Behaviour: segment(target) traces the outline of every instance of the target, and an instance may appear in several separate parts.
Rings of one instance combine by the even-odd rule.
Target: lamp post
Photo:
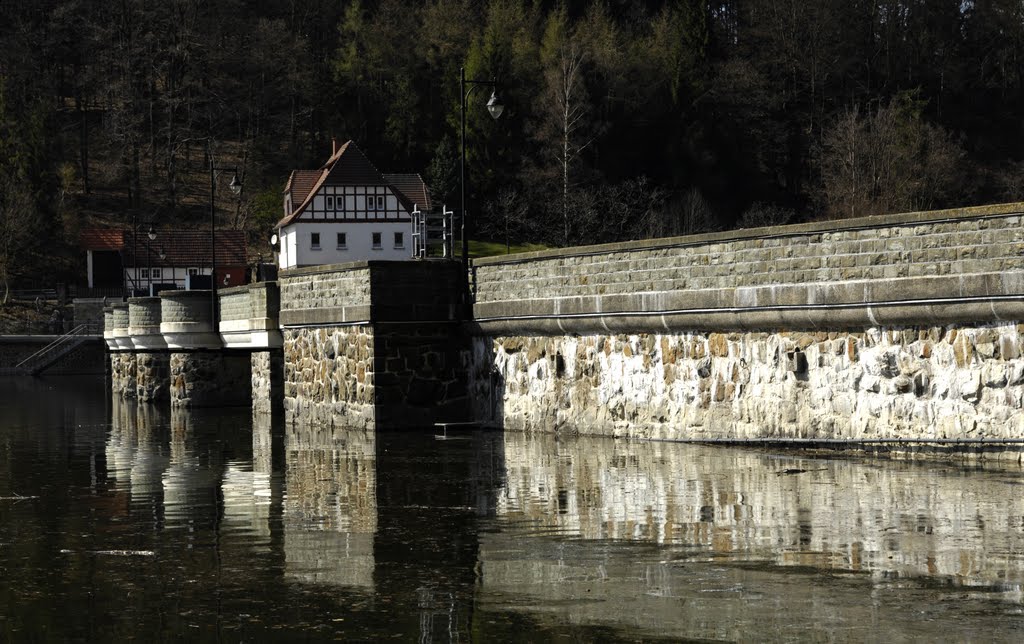
[[[496,80],[486,80],[466,79],[464,66],[460,71],[461,123],[460,145],[461,149],[460,174],[460,202],[461,218],[460,227],[462,243],[461,255],[463,264],[463,268],[466,272],[465,304],[468,318],[469,296],[469,279],[468,268],[469,252],[466,222],[468,218],[466,211],[466,110],[469,96],[477,86],[488,86],[492,88],[492,94],[487,103],[487,109],[493,119],[498,120],[504,111],[504,104],[498,96],[499,85]]]
[[[210,164],[210,229],[211,251],[211,276],[210,280],[211,290],[211,325],[217,330],[217,317],[216,246],[215,221],[216,208],[215,204],[216,182],[218,172],[229,172],[233,174],[229,187],[234,194],[240,194],[242,185],[238,178],[238,172],[236,167],[221,167],[215,165],[211,148],[208,152]]]
[[[156,233],[152,225],[150,225],[147,235],[149,241],[146,245],[147,249],[147,295],[151,297],[152,295],[152,277],[151,254],[152,243],[157,237]]]

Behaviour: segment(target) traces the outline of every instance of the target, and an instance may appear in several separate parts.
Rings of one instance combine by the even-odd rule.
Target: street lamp
[[[499,85],[496,80],[484,80],[466,79],[464,66],[460,71],[461,123],[460,200],[461,219],[460,226],[462,242],[462,256],[463,268],[466,272],[466,287],[464,293],[467,319],[469,315],[469,275],[468,271],[469,251],[466,222],[468,218],[466,211],[465,195],[466,173],[466,109],[469,96],[477,86],[487,86],[492,88],[492,94],[486,105],[488,111],[492,118],[496,120],[501,116],[504,110],[504,104],[498,94]],[[470,86],[467,92],[466,85]]]
[[[218,172],[232,172],[232,178],[228,186],[235,195],[241,194],[242,184],[239,180],[237,167],[220,167],[215,165],[211,148],[209,152],[210,188],[210,228],[211,250],[211,276],[210,280],[211,290],[211,323],[216,331],[217,323],[217,318],[216,245],[215,224],[216,209],[215,204],[216,180]]]
[[[147,295],[151,297],[153,295],[152,290],[152,277],[151,254],[152,243],[157,237],[156,233],[152,225],[150,225],[147,234],[149,242],[146,244],[147,248]]]

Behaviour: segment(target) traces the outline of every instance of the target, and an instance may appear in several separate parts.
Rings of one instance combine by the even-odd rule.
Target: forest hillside
[[[460,67],[470,79],[496,80],[507,108],[494,122],[484,108],[490,89],[480,86],[467,97],[469,200],[475,238],[566,245],[1019,199],[1024,195],[1022,104],[1024,93],[1024,5],[1018,0],[721,0],[562,2],[495,0],[113,0],[6,0],[0,4],[0,281],[26,284],[43,278],[73,280],[83,267],[74,244],[81,226],[151,221],[160,226],[200,225],[209,219],[209,166],[238,168],[244,190],[217,192],[217,225],[248,230],[254,255],[262,250],[281,209],[281,190],[291,168],[316,167],[329,155],[332,137],[355,140],[382,171],[423,173],[438,203],[454,204],[458,193]]]

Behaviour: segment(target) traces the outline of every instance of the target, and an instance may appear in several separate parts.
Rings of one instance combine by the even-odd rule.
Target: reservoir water
[[[0,641],[406,641],[433,642],[638,641],[1022,641],[1024,635],[1024,475],[1018,464],[894,460],[876,457],[480,432],[451,433],[439,439],[434,430],[382,434],[276,426],[243,410],[179,411],[115,400],[97,380],[0,379]]]

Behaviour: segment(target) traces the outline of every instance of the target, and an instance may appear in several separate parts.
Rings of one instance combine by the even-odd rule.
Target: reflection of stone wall
[[[1016,491],[1019,469],[965,470],[951,465],[780,457],[748,451],[666,443],[628,442],[597,438],[558,440],[549,435],[506,434],[505,442],[506,486],[498,500],[498,515],[514,522],[525,520],[590,540],[616,539],[693,546],[733,559],[887,574],[952,577],[965,584],[1011,584],[1024,589],[1024,562],[1019,544],[1024,543],[1024,501]]]
[[[175,352],[170,354],[170,396],[172,407],[191,407],[247,405],[251,402],[251,358],[247,353],[198,352]]]
[[[111,369],[111,389],[115,396],[122,399],[134,399],[137,394],[136,374],[137,374],[136,354],[132,352],[117,352],[109,354]]]
[[[373,428],[374,417],[373,331],[368,326],[345,326],[341,327],[285,329],[284,334],[284,404],[286,421],[312,424],[338,425],[356,428]]]
[[[305,582],[372,588],[375,562],[373,549],[377,523],[376,486],[376,447],[374,433],[351,430],[334,433],[323,427],[290,427],[285,436],[286,468],[284,513],[286,570],[289,577]]]
[[[136,390],[138,400],[148,402],[169,400],[170,353],[165,352],[159,353],[138,353],[136,357]]]
[[[251,372],[252,408],[254,413],[263,414],[271,414],[275,408],[280,409],[283,392],[283,382],[284,372],[283,355],[280,350],[270,350],[268,351],[254,351],[251,355]]]
[[[758,437],[843,438],[1020,438],[1024,433],[1024,362],[1021,358],[1021,328],[1013,323],[979,326],[873,329],[862,332],[688,333],[589,336],[476,338],[474,345],[473,389],[479,418],[497,417],[509,429],[552,431],[556,429],[651,438],[743,438]],[[494,410],[487,409],[494,383]]]

